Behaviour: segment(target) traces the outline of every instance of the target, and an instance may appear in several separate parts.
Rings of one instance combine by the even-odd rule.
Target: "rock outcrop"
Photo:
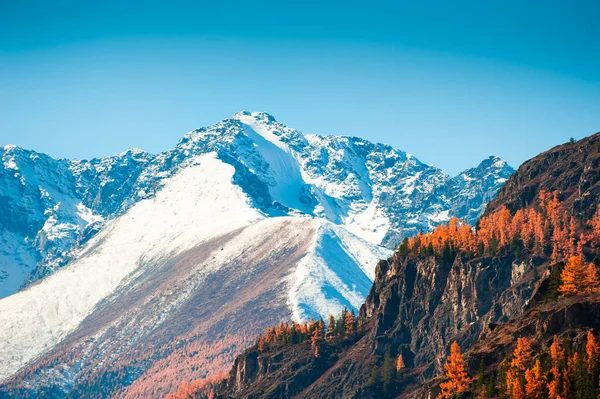
[[[491,369],[511,350],[516,337],[528,335],[544,346],[555,333],[577,335],[583,328],[600,329],[600,300],[598,296],[548,301],[551,276],[562,267],[548,256],[525,251],[517,257],[513,254],[471,258],[460,252],[451,260],[430,256],[400,254],[398,250],[394,256],[377,264],[374,284],[360,312],[361,333],[356,343],[340,353],[338,360],[313,382],[293,394],[300,398],[382,397],[383,393],[373,388],[369,378],[373,366],[380,365],[386,353],[394,357],[401,353],[410,371],[405,381],[393,395],[404,397],[435,397],[436,378],[441,372],[451,341],[457,341],[466,351],[471,371],[478,370],[482,357]],[[600,133],[579,141],[559,146],[528,161],[509,179],[485,211],[486,216],[505,206],[513,212],[531,206],[542,190],[556,192],[564,203],[566,212],[583,223],[594,215],[600,203]],[[269,373],[241,383],[233,389],[221,391],[223,397],[243,397]],[[590,248],[586,256],[600,255],[600,248]],[[291,371],[279,378],[284,380],[295,374]],[[278,397],[265,393],[251,397]],[[237,362],[231,374],[237,374]]]

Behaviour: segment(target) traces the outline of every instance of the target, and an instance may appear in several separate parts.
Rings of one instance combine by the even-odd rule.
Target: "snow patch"
[[[76,205],[78,217],[84,221],[88,224],[90,224],[96,222],[100,222],[104,220],[100,215],[97,215],[93,213],[93,211],[80,202],[80,203]]]
[[[367,295],[372,285],[375,267],[378,260],[391,256],[392,251],[385,248],[373,245],[340,227],[322,220],[314,241],[308,254],[302,258],[289,278],[290,284],[288,303],[292,310],[292,318],[297,321],[303,321],[312,317],[326,319],[329,314],[339,314],[344,307],[357,312]]]
[[[435,214],[430,216],[430,220],[436,223],[440,223],[451,220],[450,219],[449,210],[443,210],[445,211],[438,212]]]
[[[345,221],[345,224],[349,231],[371,243],[381,243],[388,232],[391,225],[389,217],[386,216],[383,211],[378,205],[376,200],[373,200],[365,210],[359,213],[350,215]]]
[[[286,206],[307,213],[311,212],[300,199],[305,185],[295,154],[286,143],[282,142],[279,137],[270,129],[258,121],[252,116],[244,113],[236,114],[239,121],[243,124],[245,133],[254,143],[257,150],[269,166],[269,177],[273,178],[269,182],[269,191],[273,199]]]

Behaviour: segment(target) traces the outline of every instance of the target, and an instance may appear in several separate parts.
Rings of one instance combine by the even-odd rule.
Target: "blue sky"
[[[56,157],[94,157],[110,155],[135,146],[154,153],[171,148],[186,131],[214,123],[243,109],[266,111],[290,126],[309,133],[352,135],[390,144],[454,174],[493,153],[515,165],[554,145],[600,131],[600,2],[532,1],[326,2],[152,2],[0,1],[0,144],[11,143],[44,152]]]

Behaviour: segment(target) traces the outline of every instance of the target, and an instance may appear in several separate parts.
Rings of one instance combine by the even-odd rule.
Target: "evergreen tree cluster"
[[[332,315],[329,316],[327,326],[322,319],[316,320],[312,319],[305,323],[296,323],[298,322],[286,323],[282,322],[278,326],[267,328],[265,332],[257,338],[256,343],[259,352],[265,351],[269,345],[276,344],[298,344],[309,342],[316,358],[320,357],[321,345],[326,341],[333,341],[338,340],[355,333],[358,328],[358,323],[354,312],[345,308],[337,318]]]

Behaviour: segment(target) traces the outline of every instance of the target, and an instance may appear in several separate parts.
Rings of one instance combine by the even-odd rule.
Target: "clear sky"
[[[90,158],[115,154],[133,146],[155,153],[172,148],[186,131],[218,122],[240,110],[265,111],[290,126],[309,133],[352,135],[390,144],[454,174],[494,153],[515,166],[551,146],[600,131],[600,1],[435,1],[353,2],[299,1],[295,2],[227,1],[14,1],[0,0],[0,144],[16,144],[58,157]]]

